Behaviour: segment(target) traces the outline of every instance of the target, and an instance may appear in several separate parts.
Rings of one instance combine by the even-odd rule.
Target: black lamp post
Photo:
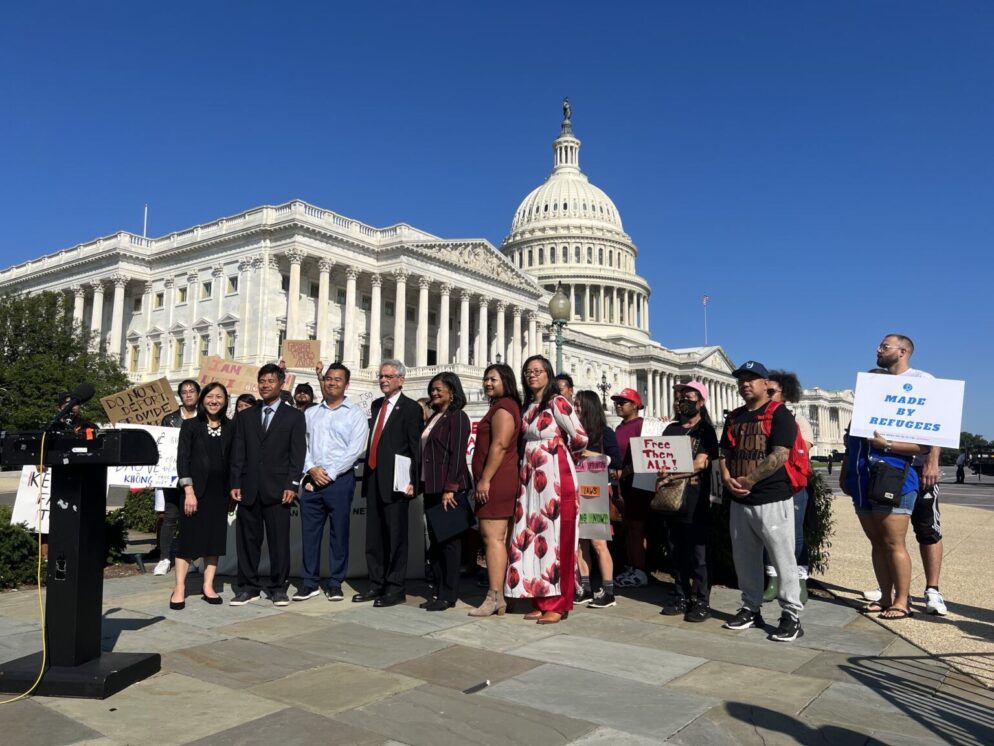
[[[572,311],[569,299],[564,292],[560,281],[557,285],[556,290],[549,303],[549,310],[555,332],[556,352],[556,373],[563,373],[562,345],[562,329],[567,325]]]
[[[602,397],[602,404],[604,409],[607,410],[607,394],[611,389],[611,385],[607,379],[606,374],[602,374],[601,382],[595,386],[596,388],[601,391]]]

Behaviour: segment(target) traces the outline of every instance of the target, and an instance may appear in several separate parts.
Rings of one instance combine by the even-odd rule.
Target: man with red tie
[[[366,556],[370,586],[367,592],[353,595],[353,602],[373,601],[375,607],[386,607],[404,602],[408,547],[408,502],[414,495],[413,485],[417,483],[415,468],[423,419],[420,405],[402,393],[406,372],[404,364],[399,360],[390,359],[382,362],[379,371],[379,387],[384,396],[372,402],[370,422],[371,434],[364,465],[362,493],[366,500]],[[411,470],[406,491],[394,491],[396,455],[410,458]]]

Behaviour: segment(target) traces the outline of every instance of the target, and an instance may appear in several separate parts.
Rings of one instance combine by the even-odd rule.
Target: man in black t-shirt
[[[778,598],[782,611],[778,629],[769,638],[777,641],[791,641],[803,635],[798,616],[802,608],[794,549],[794,521],[791,486],[784,467],[794,443],[798,426],[786,408],[769,401],[769,372],[760,362],[748,361],[733,373],[745,405],[732,412],[727,419],[721,441],[720,469],[725,493],[731,497],[730,530],[734,564],[742,596],[742,608],[724,627],[737,630],[764,626],[760,612],[764,587],[763,554],[764,547],[782,580]]]

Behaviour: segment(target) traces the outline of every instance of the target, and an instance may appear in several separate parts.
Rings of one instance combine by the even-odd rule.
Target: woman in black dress
[[[233,428],[226,415],[228,407],[228,393],[222,384],[213,382],[206,385],[200,393],[197,416],[182,422],[177,453],[178,486],[182,490],[183,498],[180,520],[180,536],[175,569],[175,587],[170,598],[170,609],[179,610],[185,607],[185,578],[191,561],[199,556],[204,558],[203,600],[211,604],[221,604],[222,600],[213,587],[218,559],[226,551],[228,494],[227,479]]]

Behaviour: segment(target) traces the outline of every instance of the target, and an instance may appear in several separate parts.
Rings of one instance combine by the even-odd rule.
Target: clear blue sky
[[[990,385],[994,216],[994,4],[985,1],[904,2],[506,3],[22,3],[6,6],[0,28],[0,196],[4,208],[0,261],[5,266],[122,229],[140,232],[143,202],[150,205],[149,234],[158,235],[259,205],[299,198],[375,225],[407,222],[444,237],[484,237],[499,245],[521,198],[548,174],[563,95],[571,97],[584,172],[613,198],[640,252],[638,269],[652,284],[651,321],[654,337],[670,348],[703,343],[701,295],[711,295],[709,337],[738,361],[751,358],[797,371],[806,386],[851,387],[856,371],[873,366],[875,345],[886,330],[903,331],[919,345],[913,364],[942,377],[967,379],[964,429],[994,438],[994,387]]]

